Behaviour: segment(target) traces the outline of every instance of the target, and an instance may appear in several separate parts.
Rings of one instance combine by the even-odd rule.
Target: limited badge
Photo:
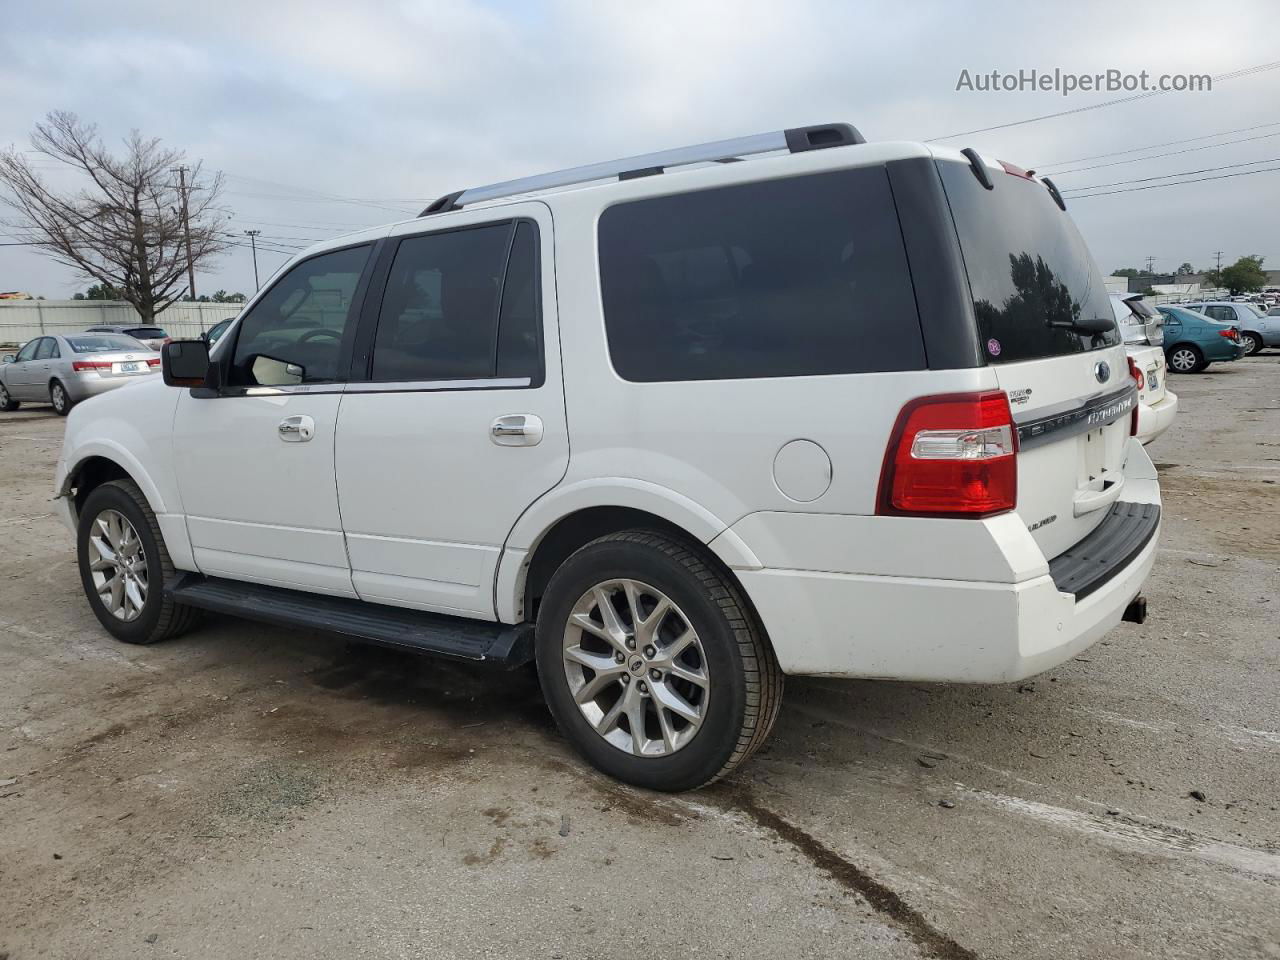
[[[1002,347],[1000,341],[994,338],[990,338],[986,345],[988,353],[992,356],[999,356],[1002,350]]]

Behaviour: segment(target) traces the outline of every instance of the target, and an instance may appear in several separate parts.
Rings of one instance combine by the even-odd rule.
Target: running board
[[[493,664],[512,670],[533,660],[533,626],[529,623],[512,625],[470,619],[233,580],[183,573],[166,584],[166,592],[177,603],[211,611],[290,627],[328,631],[371,643],[424,653]]]

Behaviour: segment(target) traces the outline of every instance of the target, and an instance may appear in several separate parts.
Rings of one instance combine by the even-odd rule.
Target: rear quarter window
[[[616,204],[602,214],[599,225],[599,259],[604,318],[613,367],[626,380],[644,382],[779,377],[924,369],[925,352],[901,233],[884,167],[873,167],[731,186]]]

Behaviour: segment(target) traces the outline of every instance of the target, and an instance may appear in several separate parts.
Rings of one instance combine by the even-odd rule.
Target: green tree
[[[1249,255],[1239,259],[1233,264],[1221,270],[1221,286],[1226,286],[1232,295],[1258,291],[1267,283],[1267,276],[1262,267],[1264,257],[1257,255]]]
[[[1190,262],[1184,262],[1176,269],[1176,274],[1181,276],[1194,274],[1196,271]]]
[[[235,293],[227,293],[227,291],[220,289],[213,294],[212,301],[219,303],[242,303],[247,299],[245,294],[237,292]]]
[[[77,294],[75,299],[99,300],[123,300],[124,298],[119,290],[113,286],[103,283],[99,283],[89,287],[85,294]]]
[[[1132,278],[1142,275],[1140,271],[1131,267],[1114,270],[1111,275]]]

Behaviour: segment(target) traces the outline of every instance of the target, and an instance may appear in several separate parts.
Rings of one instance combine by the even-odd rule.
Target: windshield
[[[127,351],[141,351],[149,349],[132,337],[115,334],[92,334],[67,337],[66,341],[75,353],[97,353]]]
[[[163,329],[156,327],[139,327],[124,331],[127,335],[140,339],[165,339],[167,335]]]
[[[953,216],[970,284],[975,313],[989,362],[1001,363],[1057,356],[1113,346],[1122,342],[1105,286],[1086,245],[1068,215],[1058,208],[1043,185],[1019,176],[994,174],[995,189],[988,191],[979,182],[967,164],[939,160],[938,166]],[[1081,332],[1073,325],[1098,318],[1110,321],[1107,331],[1100,333]]]
[[[1257,305],[1250,303],[1242,303],[1241,305],[1258,316],[1262,316],[1264,315]]]

